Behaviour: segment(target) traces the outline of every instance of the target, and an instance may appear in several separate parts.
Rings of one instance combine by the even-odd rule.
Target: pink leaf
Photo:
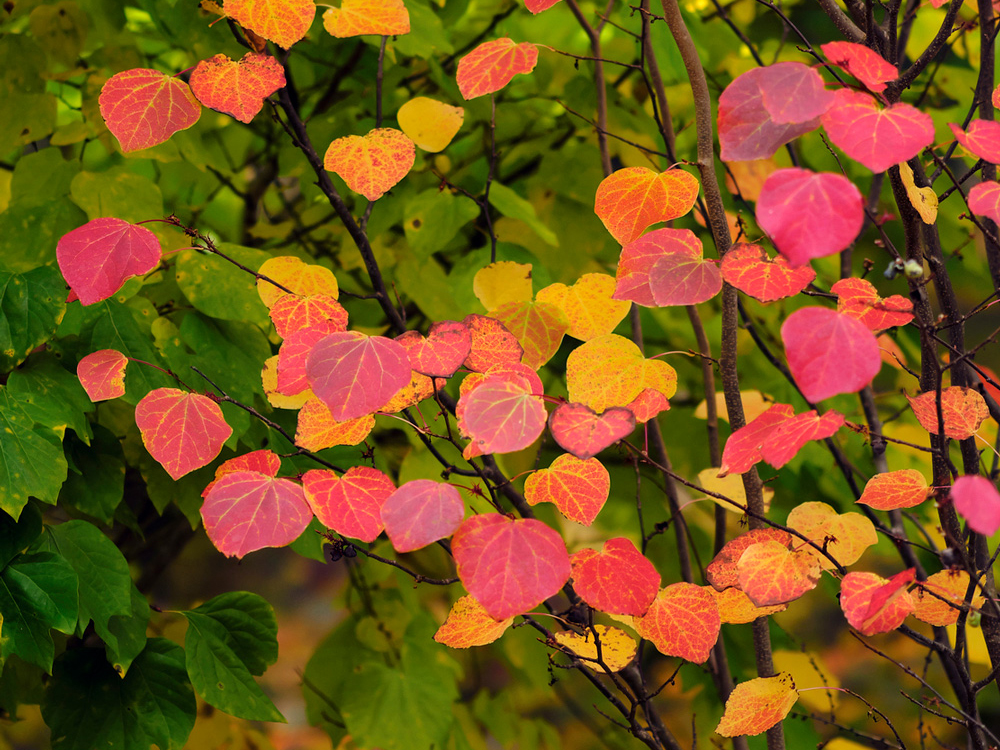
[[[278,356],[277,365],[277,391],[283,395],[290,396],[300,393],[308,389],[310,385],[307,375],[306,367],[309,356],[315,344],[333,332],[324,327],[303,329],[290,334],[281,345]]]
[[[781,62],[762,68],[762,74],[757,79],[764,107],[770,117],[772,123],[779,125],[807,123],[824,114],[834,104],[834,94],[825,90],[823,79],[815,70],[804,64],[796,62]]]
[[[964,133],[958,125],[952,123],[948,125],[961,145],[976,156],[994,164],[1000,164],[1000,123],[994,121],[974,120]]]
[[[166,141],[176,132],[192,127],[200,118],[201,106],[186,82],[154,69],[130,69],[115,74],[103,85],[99,98],[100,114],[125,153],[151,147]]]
[[[218,405],[206,396],[170,388],[160,388],[152,391],[140,400],[135,409],[135,420],[145,446],[152,457],[159,462],[174,481],[211,462],[219,453],[223,445],[233,432],[226,422]]]
[[[761,458],[775,468],[780,468],[789,462],[807,442],[824,439],[833,435],[845,422],[844,415],[832,410],[819,417],[816,411],[812,410],[795,416],[783,422],[764,441],[761,446]]]
[[[984,181],[972,187],[968,193],[969,207],[975,214],[987,217],[995,222],[1000,222],[1000,183],[993,181]]]
[[[743,474],[762,459],[760,449],[767,437],[779,426],[795,416],[792,405],[782,404],[775,404],[743,427],[735,431],[727,441],[723,452],[720,470],[718,476],[723,477],[733,473]]]
[[[777,248],[793,267],[801,266],[813,258],[822,257],[839,252],[850,246],[861,230],[864,218],[863,199],[857,187],[842,175],[831,173],[815,173],[805,169],[790,168],[779,170],[770,175],[763,186],[756,210],[757,223],[773,240]]]
[[[524,449],[533,443],[541,434],[544,429],[547,415],[543,400],[525,389],[522,383],[501,379],[489,379],[459,401],[463,408],[464,431],[472,438],[479,453],[508,453]]]
[[[240,471],[252,471],[264,474],[271,477],[276,477],[280,469],[280,457],[271,450],[263,449],[241,455],[223,462],[216,470],[214,480],[208,484],[200,496],[206,497],[218,480],[228,474]]]
[[[294,541],[308,526],[311,516],[301,486],[288,479],[278,479],[256,471],[237,471],[226,475],[217,481],[206,496],[201,512],[206,532],[215,547],[223,554],[240,558],[250,552],[266,547],[283,547]]]
[[[460,92],[465,100],[469,100],[487,94],[496,92],[503,88],[518,74],[527,74],[533,70],[537,62],[538,50],[535,45],[528,42],[517,44],[508,38],[501,38],[482,43],[458,61],[456,77]]]
[[[161,257],[160,242],[149,229],[114,218],[98,218],[62,236],[57,245],[57,260],[62,274],[83,305],[90,305],[108,298],[115,294],[129,278],[147,273],[156,267]]]
[[[450,377],[459,368],[469,355],[471,350],[472,335],[468,326],[463,323],[452,321],[439,321],[431,325],[426,338],[416,331],[408,331],[395,339],[405,347],[409,355],[410,367],[418,372],[431,377]]]
[[[682,253],[674,253],[660,258],[653,264],[649,274],[649,286],[657,306],[682,306],[698,304],[713,298],[722,290],[722,276],[718,265],[712,261]]]
[[[391,479],[382,472],[370,467],[358,466],[350,469],[340,477],[330,470],[309,470],[302,476],[305,498],[316,517],[325,526],[340,534],[366,542],[373,542],[383,530],[381,509],[385,501],[396,489]]]
[[[77,366],[77,376],[91,401],[96,402],[116,398],[125,394],[124,376],[128,360],[126,356],[117,350],[105,349],[90,354],[81,359]]]
[[[898,78],[898,71],[895,66],[885,60],[876,52],[863,45],[844,41],[836,41],[821,45],[821,49],[831,63],[844,69],[874,93],[879,93],[885,90],[887,82]]]
[[[1000,494],[994,484],[986,477],[975,475],[958,477],[951,488],[950,493],[956,511],[965,518],[970,529],[987,536],[995,534],[1000,528]]]
[[[651,272],[657,261],[668,256],[682,257],[700,260],[703,253],[701,241],[689,230],[683,229],[663,228],[648,233],[623,247],[619,260],[616,277],[616,287],[612,299],[632,301],[642,306],[653,307],[657,305],[651,285]]]
[[[400,553],[416,550],[452,535],[461,523],[465,512],[464,504],[457,489],[449,484],[423,479],[406,482],[387,498],[381,509],[381,517],[390,540],[395,550]]]
[[[791,373],[806,399],[814,403],[837,394],[857,392],[870,383],[881,368],[881,357],[875,336],[858,320],[825,308],[811,307],[797,310],[783,324],[781,332]]]
[[[366,335],[352,331],[329,334],[313,346],[306,363],[306,373],[312,390],[329,408],[333,419],[340,422],[373,413],[381,408],[402,388],[410,384],[411,374],[407,352],[399,343],[383,337]]]
[[[598,415],[586,405],[577,403],[566,403],[559,406],[552,414],[549,421],[549,427],[553,437],[558,445],[581,460],[585,460],[591,458],[619,440],[629,436],[635,428],[635,416],[629,409],[622,407],[615,407],[607,409]]]

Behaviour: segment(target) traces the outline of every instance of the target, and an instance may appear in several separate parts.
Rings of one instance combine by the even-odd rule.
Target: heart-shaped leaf
[[[838,312],[859,320],[872,332],[877,333],[890,328],[908,324],[913,318],[913,302],[899,295],[894,295],[885,299],[880,297],[875,287],[865,279],[853,278],[845,278],[833,284],[831,291],[838,295]]]
[[[699,188],[697,178],[681,169],[673,169],[658,173],[644,167],[632,167],[618,170],[604,179],[598,187],[595,200],[595,212],[618,243],[624,245],[638,238],[651,225],[681,217],[689,212],[697,199]]]
[[[970,576],[965,570],[946,569],[933,574],[920,584],[916,596],[916,604],[912,614],[923,622],[940,627],[954,625],[957,621],[961,611],[966,606],[965,599],[969,588]],[[968,605],[979,610],[985,602],[985,596],[977,591]]]
[[[788,548],[792,548],[793,538],[787,531],[771,528],[752,530],[740,535],[726,543],[713,560],[706,568],[706,578],[715,590],[720,591],[739,585],[738,568],[738,563],[745,551],[752,545],[766,541],[778,541]]]
[[[131,69],[115,74],[103,85],[99,99],[100,112],[109,129],[119,142],[124,153],[152,147],[166,141],[176,132],[189,128],[199,121],[201,106],[187,83],[153,69]]]
[[[941,390],[941,409],[945,437],[962,440],[974,435],[982,423],[989,415],[988,407],[982,396],[976,391],[968,387],[952,386]],[[912,398],[907,394],[907,399],[921,426],[931,434],[939,435],[939,427],[937,403],[937,392],[931,391]]]
[[[339,298],[339,285],[332,271],[325,267],[313,264],[307,264],[297,257],[291,256],[279,256],[268,259],[260,267],[257,272],[268,279],[258,278],[257,283],[258,294],[265,306],[270,308],[280,299],[287,294],[286,289],[299,296],[325,295],[335,300]],[[281,284],[285,289],[275,286],[271,281]]]
[[[602,464],[595,458],[581,460],[570,454],[562,454],[556,458],[548,468],[533,472],[525,481],[524,494],[530,506],[543,502],[552,502],[565,517],[585,525],[591,525],[609,497],[610,489],[610,476]]]
[[[371,201],[377,200],[403,179],[409,172],[415,161],[415,145],[404,133],[391,128],[378,128],[363,136],[350,135],[333,141],[328,148],[324,158],[324,167],[340,176],[352,191],[359,193]]]
[[[601,552],[591,549],[584,549],[571,556],[572,574],[575,590],[588,604],[598,610],[611,614],[643,616],[658,594],[661,578],[653,565],[627,538],[613,538],[606,541]]]
[[[551,284],[538,292],[535,300],[556,305],[562,312],[569,325],[567,335],[582,341],[587,341],[598,336],[612,333],[617,326],[628,314],[630,307],[628,301],[612,299],[616,284],[615,278],[605,274],[592,273],[582,275],[571,287],[560,283]]]
[[[82,358],[77,366],[77,376],[81,384],[91,401],[96,402],[115,398],[125,395],[124,379],[128,358],[122,353],[112,349],[106,349],[95,352]]]
[[[762,103],[772,122],[777,125],[799,124],[809,122],[823,115],[834,103],[834,93],[826,91],[823,79],[814,69],[802,63],[794,62],[780,62],[761,68],[763,74],[758,76],[757,83],[761,93]]]
[[[224,462],[216,469],[214,479],[205,488],[202,493],[202,498],[206,497],[219,479],[229,474],[241,471],[250,471],[260,473],[270,477],[276,477],[280,469],[280,457],[271,450],[263,449],[238,456]]]
[[[219,54],[200,62],[191,73],[190,86],[196,98],[205,106],[232,116],[241,122],[248,123],[260,112],[266,98],[285,85],[284,71],[280,63],[269,55],[249,52],[238,61],[234,61],[224,54]]]
[[[451,485],[426,479],[418,479],[403,484],[383,502],[380,513],[386,531],[395,550],[400,553],[414,551],[452,535],[461,523],[465,512],[464,504],[458,490]]]
[[[174,480],[210,463],[219,453],[223,445],[232,433],[232,429],[226,422],[218,405],[206,396],[170,388],[160,388],[152,391],[140,400],[135,409],[135,420],[144,444],[152,457],[157,460]]]
[[[771,259],[760,245],[739,243],[729,250],[722,259],[720,269],[724,280],[741,291],[765,303],[792,296],[806,288],[816,277],[815,271],[807,264],[794,269],[783,256]]]
[[[397,121],[401,130],[422,150],[433,153],[439,152],[446,148],[460,129],[464,120],[464,108],[450,105],[425,97],[414,97],[402,105],[397,113]]]
[[[541,434],[545,426],[547,415],[543,399],[525,389],[522,383],[493,378],[488,380],[460,399],[463,410],[462,426],[466,434],[471,437],[479,454],[516,452],[530,446]]]
[[[822,570],[815,558],[803,550],[791,550],[780,541],[768,540],[749,545],[737,561],[738,584],[754,605],[760,607],[786,603],[797,599],[817,585]]]
[[[784,672],[774,676],[754,678],[741,683],[734,688],[727,699],[724,713],[715,731],[721,736],[730,737],[761,734],[782,721],[788,714],[798,698],[795,683],[791,675]]]
[[[327,295],[313,295],[305,297],[292,294],[284,294],[271,305],[269,315],[279,336],[283,338],[287,338],[298,332],[310,329],[321,330],[327,333],[341,332],[347,330],[348,313],[334,298]]]
[[[498,621],[491,617],[483,607],[474,597],[467,595],[458,599],[452,607],[445,621],[434,635],[434,640],[452,648],[466,648],[492,643],[501,637],[513,622],[513,616]]]
[[[722,276],[717,263],[684,253],[671,253],[657,259],[649,270],[649,286],[657,306],[695,305],[707,301],[717,295],[722,289]]]
[[[878,539],[874,526],[870,520],[861,514],[852,512],[839,513],[830,505],[816,501],[798,504],[788,515],[786,525],[804,535],[844,566],[854,564],[868,548],[876,544]],[[808,545],[801,547],[801,551],[812,556],[824,570],[835,568],[834,563],[817,549]]]
[[[486,372],[495,365],[503,363],[520,363],[523,355],[523,348],[514,335],[501,323],[493,318],[476,314],[470,314],[462,321],[470,330],[472,336],[470,353],[463,364],[467,368],[476,372]]]
[[[58,264],[64,277],[83,305],[89,305],[112,297],[129,278],[147,273],[156,267],[161,257],[160,242],[149,229],[115,218],[98,218],[63,235],[58,242],[56,252]]]
[[[874,93],[885,91],[886,83],[898,78],[898,69],[884,59],[875,51],[861,44],[842,41],[836,41],[821,45],[821,49],[831,64],[839,66],[857,79],[867,88]]]
[[[631,411],[622,407],[612,407],[598,414],[584,404],[574,403],[565,403],[556,408],[549,420],[549,429],[554,439],[559,446],[583,461],[591,458],[619,440],[629,436],[635,428],[635,417]]]
[[[320,399],[313,396],[304,403],[298,413],[295,441],[297,446],[313,452],[340,445],[352,446],[360,444],[366,439],[375,425],[374,415],[366,415],[343,421],[338,421],[333,418],[327,405]]]
[[[463,97],[467,100],[498,91],[508,84],[515,75],[531,73],[537,63],[538,51],[534,44],[526,43],[517,44],[507,37],[482,43],[465,56],[459,60],[456,75],[458,86]]]
[[[968,197],[970,209],[976,214],[984,216],[996,222],[1000,222],[1000,182],[990,181],[983,181],[972,187],[969,192]]]
[[[323,14],[323,26],[333,37],[344,38],[365,35],[377,35],[392,36],[408,34],[411,28],[409,14],[402,0],[342,0],[340,8],[329,7]]]
[[[676,393],[676,373],[672,367],[661,360],[647,359],[631,340],[614,333],[594,338],[578,347],[567,358],[567,388],[570,401],[586,405],[598,413],[615,406],[627,406],[646,388],[653,388],[659,391],[668,399]]]
[[[509,302],[489,312],[490,316],[501,322],[517,339],[523,350],[521,362],[531,368],[536,369],[548,362],[557,352],[569,325],[560,308],[550,303],[539,301],[531,302]]]
[[[227,15],[245,28],[285,49],[289,49],[306,35],[315,16],[316,8],[314,0],[225,0],[223,7]]]
[[[303,476],[303,487],[306,501],[320,522],[339,534],[366,542],[373,542],[384,528],[381,516],[381,509],[386,500],[396,489],[391,479],[381,471],[369,467],[355,466],[339,477],[331,470],[309,470]]]
[[[962,146],[977,157],[994,164],[1000,164],[1000,123],[994,121],[974,120],[965,132],[955,123],[949,123],[950,128],[956,138]]]
[[[621,253],[617,269],[617,282],[613,298],[617,300],[628,300],[647,307],[657,306],[651,283],[651,273],[654,265],[661,259],[668,256],[691,259],[697,261],[703,258],[702,242],[689,230],[683,229],[664,228],[651,232],[624,246]]]
[[[425,339],[418,331],[408,331],[395,339],[399,343],[407,350],[411,368],[424,375],[438,377],[451,377],[471,353],[472,333],[465,324],[453,321],[440,321],[432,324]]]
[[[676,656],[694,663],[704,663],[709,657],[721,631],[721,620],[715,598],[703,588],[689,583],[680,582],[670,585],[660,591],[644,615],[635,620],[635,627],[640,636],[651,641],[660,652],[668,656]]]

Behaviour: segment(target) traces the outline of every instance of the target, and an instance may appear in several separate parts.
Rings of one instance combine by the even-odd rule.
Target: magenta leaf
[[[993,181],[984,181],[972,187],[968,195],[969,207],[975,214],[987,217],[995,222],[1000,222],[1000,183]]]
[[[635,428],[635,417],[632,411],[623,407],[609,408],[598,415],[586,405],[577,403],[566,403],[559,406],[552,414],[549,421],[550,432],[558,445],[581,460],[585,460],[591,458],[619,440],[629,436]]]
[[[834,103],[834,93],[826,91],[823,79],[814,69],[802,63],[794,62],[782,62],[761,68],[762,74],[758,76],[758,83],[764,107],[773,123],[777,125],[799,124],[809,122],[823,115]]]
[[[1000,494],[994,484],[986,477],[975,475],[958,477],[951,488],[950,493],[956,512],[965,518],[970,529],[987,536],[995,534],[1000,528]]]
[[[718,265],[712,261],[682,253],[672,253],[656,260],[649,272],[649,286],[657,306],[693,305],[707,301],[720,292],[722,287],[722,276]]]
[[[424,479],[419,479],[405,483],[387,498],[381,509],[381,517],[387,534],[395,550],[400,553],[414,551],[452,535],[461,523],[465,512],[464,504],[457,489],[445,483]]]
[[[460,400],[459,405],[462,412],[462,428],[472,439],[479,453],[508,453],[524,449],[533,443],[541,434],[545,426],[547,415],[543,400],[526,389],[526,383],[520,378],[510,380],[497,377],[482,383]]]
[[[692,231],[685,229],[662,228],[652,231],[625,245],[622,250],[617,268],[615,289],[613,299],[631,301],[643,306],[651,307],[658,306],[651,285],[651,272],[656,262],[667,256],[686,257],[700,260],[703,255],[702,243]]]

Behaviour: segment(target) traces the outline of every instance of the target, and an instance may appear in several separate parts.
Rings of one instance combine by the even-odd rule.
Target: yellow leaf
[[[401,130],[421,149],[430,152],[439,152],[448,146],[461,127],[464,119],[464,111],[462,107],[453,106],[425,97],[416,97],[403,104],[397,114],[397,121]]]
[[[626,406],[646,388],[652,388],[659,391],[669,400],[676,391],[676,373],[672,367],[663,361],[644,358],[638,347],[627,338],[614,334],[608,334],[594,338],[575,349],[567,358],[567,388],[570,401],[584,404],[599,413],[613,406]]]
[[[554,304],[562,310],[570,324],[568,335],[579,340],[588,341],[597,336],[611,333],[628,313],[631,305],[628,301],[611,299],[617,283],[614,277],[605,274],[591,273],[582,275],[571,287],[557,282],[539,291],[536,297],[537,301]]]
[[[596,624],[593,629],[597,632],[601,648],[601,659],[612,672],[617,672],[629,665],[637,653],[637,646],[635,640],[625,632],[617,628]],[[567,648],[583,659],[597,660],[598,651],[593,632],[588,630],[582,635],[569,631],[556,632],[555,638],[558,643]],[[594,662],[589,665],[597,669],[598,664]]]
[[[339,295],[339,287],[333,272],[322,266],[306,263],[295,256],[281,256],[268,259],[262,264],[257,273],[280,284],[299,296],[325,295],[338,299]],[[268,281],[257,279],[258,293],[263,303],[269,308],[286,292]]]
[[[936,220],[938,208],[938,199],[933,187],[916,187],[913,171],[905,161],[899,164],[901,179],[905,187],[910,202],[925,224],[933,224]]]
[[[481,604],[469,594],[456,600],[445,621],[434,635],[435,641],[454,648],[466,648],[492,643],[502,636],[513,621],[513,617],[498,621],[491,618]]]
[[[736,686],[727,700],[724,713],[716,730],[718,734],[727,737],[761,734],[784,719],[796,701],[798,696],[794,680],[788,673],[781,673],[775,676],[751,679]]]
[[[487,310],[492,310],[506,303],[513,302],[529,302],[532,298],[532,265],[506,261],[500,261],[484,267],[477,272],[473,281],[473,292]]]
[[[275,408],[288,409],[299,409],[310,399],[315,397],[311,389],[307,389],[295,395],[287,396],[277,391],[277,366],[278,356],[276,355],[265,360],[262,372],[262,384],[269,403]]]
[[[839,704],[840,693],[835,690],[805,690],[809,688],[839,688],[840,680],[828,670],[817,654],[788,650],[778,650],[773,653],[774,668],[780,672],[786,672],[791,675],[799,692],[799,702],[819,712],[828,712]]]

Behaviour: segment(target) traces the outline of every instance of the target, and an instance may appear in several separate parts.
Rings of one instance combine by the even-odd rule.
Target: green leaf
[[[87,215],[66,197],[34,205],[29,205],[13,202],[0,216],[0,267],[9,272],[24,273],[43,266],[56,264],[56,243],[66,233],[86,223]],[[7,118],[0,118],[0,144],[2,144],[2,128]],[[17,106],[17,101],[5,101],[5,108]],[[63,300],[66,295],[65,283],[61,283]]]
[[[234,592],[216,597],[194,610],[182,612],[189,622],[185,643],[187,669],[195,689],[204,700],[223,711],[239,718],[254,720],[285,722],[283,716],[255,682],[252,675],[258,675],[277,658],[277,625],[273,610],[267,602],[257,595],[245,592]]]
[[[4,659],[13,654],[51,673],[54,653],[54,645],[50,632],[53,628],[67,634],[72,633],[77,622],[77,575],[65,558],[49,552],[40,552],[29,555],[20,555],[6,567],[0,577],[0,614],[3,618],[0,650]]]
[[[25,365],[11,373],[7,385],[9,394],[16,397],[27,415],[37,424],[51,429],[62,437],[67,427],[73,430],[85,443],[89,444],[92,433],[86,414],[94,411],[95,407],[80,384],[77,376],[64,368],[55,357],[48,353],[33,355]]]
[[[56,502],[60,488],[66,477],[67,466],[58,435],[50,430],[36,428],[32,420],[24,413],[23,408],[5,389],[0,389],[0,489],[0,508],[17,520],[30,495],[52,505]]]
[[[24,705],[34,706],[40,703],[44,694],[43,678],[47,678],[45,672],[35,665],[27,663],[14,654],[3,662],[0,677],[0,707],[6,714],[8,719],[18,721],[18,707]]]
[[[436,54],[450,54],[455,50],[440,19],[435,12],[420,0],[412,0],[407,5],[410,18],[411,32],[408,34],[394,38],[394,49],[407,56],[412,56],[426,59]]]
[[[149,750],[154,745],[163,750],[182,750],[196,719],[196,700],[185,672],[183,648],[163,638],[152,638],[125,677],[121,678],[109,665],[100,653],[92,649],[74,649],[61,655],[57,661],[42,704],[42,715],[52,732],[52,750],[91,750],[98,747],[108,750]]]
[[[218,256],[193,250],[185,250],[178,255],[176,270],[176,281],[181,290],[196,309],[214,318],[235,321],[248,321],[266,329],[270,323],[267,309],[261,301],[257,290],[255,277]],[[219,243],[219,250],[251,270],[256,272],[271,255],[265,252],[228,243]]]
[[[71,195],[73,201],[86,212],[89,219],[113,217],[133,222],[162,217],[164,212],[161,192],[157,185],[147,178],[130,171],[124,167],[115,167],[103,172],[81,172],[72,180]]]
[[[440,250],[444,249],[465,225],[476,218],[480,213],[480,208],[474,201],[464,196],[456,196],[447,190],[429,189],[418,194],[406,203],[403,225],[407,241],[415,253],[423,259]]]
[[[107,633],[104,637],[107,657],[112,666],[120,675],[125,676],[134,660],[143,650],[147,642],[146,631],[150,615],[150,608],[145,596],[132,584],[130,592],[131,613],[127,616],[115,615],[109,619]]]
[[[43,139],[53,132],[56,120],[57,102],[55,97],[49,94],[30,94],[17,91],[3,94],[5,115],[0,120],[0,153],[8,153],[17,146],[24,146],[34,141]]]
[[[11,187],[14,198],[18,206],[40,205],[50,202],[55,198],[59,198],[69,195],[71,182],[80,169],[78,162],[64,160],[59,149],[48,148],[23,156],[15,165]]]
[[[0,372],[8,371],[23,361],[34,348],[47,341],[55,331],[65,312],[66,285],[59,271],[54,267],[44,266],[18,274],[0,267]],[[4,256],[0,255],[1,265]]]
[[[127,562],[117,547],[98,529],[86,521],[74,520],[49,528],[43,544],[44,548],[62,555],[75,570],[79,579],[79,621],[77,630],[82,633],[89,621],[93,620],[96,632],[107,643],[116,637],[107,629],[110,618],[116,615],[126,616],[132,613],[131,591],[133,587]]]
[[[36,505],[29,503],[22,511],[19,518],[15,521],[11,516],[5,513],[0,513],[0,569],[4,568],[14,557],[26,549],[42,533],[42,517],[41,512]]]
[[[120,441],[112,432],[100,425],[94,425],[94,444],[89,448],[72,435],[65,440],[64,444],[70,467],[66,481],[63,485],[59,495],[59,503],[75,509],[110,526],[124,493],[125,465]]]
[[[145,482],[148,494],[158,513],[163,515],[167,507],[172,503],[182,512],[192,529],[196,529],[201,523],[200,511],[203,500],[201,492],[213,480],[216,463],[201,468],[182,477],[178,480],[173,480],[158,462],[146,453],[138,458],[138,467]]]
[[[554,246],[559,247],[558,237],[538,218],[533,205],[521,197],[513,190],[501,184],[495,182],[490,186],[489,202],[504,216],[524,222],[542,239],[548,244]]]
[[[461,320],[464,316],[463,310],[456,304],[448,278],[439,264],[434,258],[420,259],[404,247],[400,255],[395,274],[396,284],[406,295],[413,299],[423,312],[432,320]]]

